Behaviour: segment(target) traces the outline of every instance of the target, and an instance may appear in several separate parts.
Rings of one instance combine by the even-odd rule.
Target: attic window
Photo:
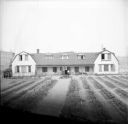
[[[27,62],[28,58],[28,55],[25,55],[25,59]]]
[[[111,60],[111,53],[108,53],[108,60]]]
[[[85,59],[85,55],[78,55],[77,58],[82,60]]]
[[[62,55],[62,57],[60,58],[65,59],[69,59],[69,56],[67,55]]]
[[[105,54],[101,54],[101,59],[104,60],[105,58]]]
[[[45,58],[48,59],[53,59],[53,55],[46,55]]]
[[[81,55],[81,59],[84,59],[84,57],[85,56]]]
[[[22,55],[19,55],[19,61],[22,61]]]

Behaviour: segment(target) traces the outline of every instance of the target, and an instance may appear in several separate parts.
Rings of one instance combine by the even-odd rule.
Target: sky
[[[17,53],[22,51],[31,52],[36,52],[36,49],[40,49],[40,52],[64,52],[68,51],[81,52],[95,52],[100,51],[104,47],[119,56],[128,56],[128,35],[127,37],[128,31],[128,0],[59,0],[15,0],[1,0],[0,7],[1,11],[0,16],[1,16],[0,20],[1,24],[0,35],[1,50],[12,51]]]

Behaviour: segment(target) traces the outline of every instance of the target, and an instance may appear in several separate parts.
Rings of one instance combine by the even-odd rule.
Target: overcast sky
[[[94,52],[100,51],[102,47],[106,47],[109,50],[113,52],[117,55],[123,56],[128,55],[128,0],[68,0],[60,0],[62,1],[54,0],[18,0],[1,0],[1,31],[1,42],[2,50],[18,52],[24,51],[29,52],[35,52],[39,48],[41,52],[61,52],[65,51],[86,52]]]

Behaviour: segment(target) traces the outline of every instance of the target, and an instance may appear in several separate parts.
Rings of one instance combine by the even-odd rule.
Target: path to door
[[[70,82],[71,79],[59,79],[56,85],[51,89],[46,97],[42,100],[40,100],[40,101],[36,107],[33,111],[35,113],[49,115],[55,116],[59,116],[60,113],[63,106],[65,102],[66,97],[68,90]]]

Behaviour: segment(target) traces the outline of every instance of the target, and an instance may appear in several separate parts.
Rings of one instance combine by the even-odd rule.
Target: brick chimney
[[[107,48],[103,48],[103,51],[107,50],[105,49]]]
[[[38,49],[37,49],[37,53],[38,55],[40,50]]]

